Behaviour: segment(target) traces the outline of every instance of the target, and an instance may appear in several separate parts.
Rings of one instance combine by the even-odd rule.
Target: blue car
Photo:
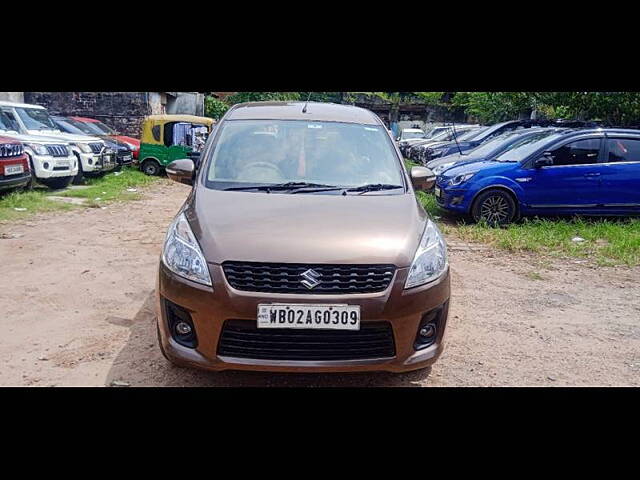
[[[483,220],[492,225],[508,224],[521,216],[536,215],[640,215],[640,130],[588,128],[579,130],[573,129],[557,131],[540,139],[533,139],[505,152],[490,160],[460,163],[442,172],[436,179],[435,195],[438,203],[444,209],[461,214],[470,214],[476,222]]]

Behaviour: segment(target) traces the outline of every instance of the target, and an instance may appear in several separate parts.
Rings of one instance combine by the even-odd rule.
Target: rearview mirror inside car
[[[434,187],[435,183],[436,175],[428,168],[419,166],[415,166],[411,168],[410,174],[412,182],[414,189],[419,190],[426,191],[430,190]]]
[[[193,185],[193,181],[195,176],[195,168],[194,161],[190,159],[181,159],[171,162],[165,169],[168,177],[172,180],[182,184]]]

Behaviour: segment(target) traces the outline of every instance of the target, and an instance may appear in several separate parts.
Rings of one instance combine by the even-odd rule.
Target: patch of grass
[[[47,190],[35,190],[22,192],[14,191],[0,196],[0,221],[14,220],[26,217],[34,213],[67,210],[74,208],[74,206],[69,204],[51,201],[46,198]],[[17,209],[27,209],[23,211],[14,210]]]
[[[532,272],[527,272],[526,275],[529,278],[533,280],[544,280],[544,278],[540,273],[535,271],[530,271]]]
[[[58,195],[60,196],[82,198],[88,199],[87,205],[90,206],[116,200],[120,201],[135,200],[140,198],[140,192],[128,192],[126,189],[142,187],[158,181],[159,177],[148,176],[136,169],[130,168],[123,168],[121,172],[114,172],[98,178],[91,178],[87,179],[86,184],[89,188],[68,190]]]
[[[0,221],[6,221],[20,219],[36,213],[43,213],[57,211],[70,210],[75,208],[96,207],[111,201],[119,201],[136,200],[140,198],[140,192],[127,192],[127,188],[138,188],[159,181],[160,177],[150,177],[133,168],[125,168],[116,176],[116,172],[97,178],[87,179],[86,184],[89,188],[53,192],[45,188],[38,188],[32,191],[17,192],[11,192],[0,196]],[[75,205],[51,200],[46,197],[52,195],[66,197],[75,197],[88,199],[84,205]],[[16,211],[15,208],[27,209],[23,211]]]

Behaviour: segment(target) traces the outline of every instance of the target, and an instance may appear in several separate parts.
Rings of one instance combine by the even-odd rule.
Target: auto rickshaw
[[[197,159],[212,128],[214,120],[210,118],[190,115],[166,115],[151,115],[146,117],[143,123],[141,141],[139,153],[139,162],[141,170],[148,175],[159,175],[163,168],[174,160],[189,158]]]

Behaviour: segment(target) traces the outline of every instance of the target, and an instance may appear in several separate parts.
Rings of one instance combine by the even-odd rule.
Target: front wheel
[[[483,221],[492,226],[505,225],[512,222],[515,218],[517,213],[515,200],[510,194],[502,190],[493,189],[484,192],[479,195],[473,204],[472,213],[473,219],[477,222]]]
[[[141,168],[143,172],[147,175],[152,176],[156,176],[160,174],[160,166],[158,162],[154,160],[145,160],[142,164]]]

